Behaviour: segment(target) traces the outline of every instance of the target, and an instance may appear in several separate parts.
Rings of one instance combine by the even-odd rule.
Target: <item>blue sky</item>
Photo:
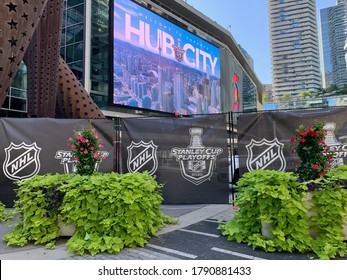
[[[267,84],[271,84],[271,71],[270,48],[269,30],[268,23],[268,11],[267,0],[216,0],[212,1],[206,0],[187,0],[187,3],[223,27],[229,30],[236,41],[239,44],[253,57],[255,72],[262,83]],[[336,4],[336,0],[316,0],[318,15],[320,9],[333,6]]]

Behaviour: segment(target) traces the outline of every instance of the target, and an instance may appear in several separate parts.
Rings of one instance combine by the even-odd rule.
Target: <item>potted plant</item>
[[[75,160],[76,173],[82,175],[91,175],[95,171],[95,167],[98,162],[103,158],[102,153],[99,151],[104,147],[103,142],[94,128],[83,128],[83,129],[76,131],[72,137],[68,141],[68,145],[71,149],[74,162]]]
[[[321,259],[327,259],[347,255],[347,246],[343,239],[343,229],[346,215],[347,203],[346,193],[342,186],[334,179],[324,177],[308,182],[300,182],[296,173],[267,170],[254,170],[243,175],[237,185],[238,195],[235,202],[239,209],[232,220],[219,225],[223,235],[227,235],[229,240],[246,243],[256,248],[261,248],[268,252],[279,251],[298,251],[302,253],[313,252]],[[307,184],[316,184],[312,188],[313,195],[310,209],[304,199],[308,190]],[[264,224],[271,226],[264,233]],[[311,234],[313,229],[315,235]]]
[[[160,207],[163,199],[160,193],[161,186],[147,173],[137,173],[119,174],[114,172],[106,173],[96,172],[88,176],[76,174],[54,174],[38,175],[28,180],[20,182],[15,203],[15,208],[20,218],[15,224],[14,229],[3,237],[8,245],[23,246],[29,243],[40,244],[45,244],[47,248],[54,248],[59,234],[59,218],[66,224],[75,224],[75,231],[67,243],[68,251],[78,254],[88,252],[93,255],[100,252],[117,253],[124,247],[144,246],[151,236],[155,236],[157,231],[166,224],[176,222],[173,218],[164,215]]]
[[[347,199],[346,192],[340,178],[347,178],[346,174],[341,175],[342,168],[337,171],[330,166],[336,152],[328,149],[324,141],[326,134],[324,128],[325,122],[315,121],[313,125],[307,127],[299,126],[291,142],[295,147],[292,152],[297,152],[299,159],[295,172],[285,172],[266,170],[255,170],[244,174],[237,184],[238,196],[235,202],[239,208],[233,220],[219,226],[224,235],[228,235],[228,239],[251,244],[254,248],[259,247],[267,251],[290,251],[297,250],[301,252],[313,251],[319,258],[326,259],[347,255],[347,246],[343,241],[344,237],[343,231],[347,208]],[[266,225],[267,232],[263,229]]]
[[[343,171],[347,171],[342,167],[331,169],[334,158],[336,154],[335,150],[327,147],[325,140],[327,133],[325,126],[326,122],[316,120],[314,123],[306,128],[302,124],[297,128],[295,136],[291,140],[291,144],[295,146],[293,152],[296,152],[299,157],[299,163],[295,171],[299,176],[301,181],[306,182],[309,191],[306,197],[307,204],[310,208],[314,223],[317,228],[317,223],[322,223],[326,218],[333,223],[341,220],[341,216],[333,218],[329,217],[335,210],[344,212],[344,200],[345,192],[341,186],[347,176]],[[333,205],[334,201],[329,201],[329,199],[333,193],[339,193],[338,198],[334,198],[336,206]],[[330,203],[329,208],[329,213],[322,211],[325,205]],[[340,205],[343,209],[338,209]],[[323,213],[326,217],[322,216]],[[342,231],[337,229],[338,232]],[[313,232],[317,233],[315,230]]]
[[[343,256],[347,254],[347,247],[345,241],[347,236],[343,233],[346,226],[347,200],[347,193],[343,187],[339,179],[327,176],[323,176],[318,179],[311,181],[305,184],[310,186],[310,192],[312,196],[308,202],[309,224],[311,234],[314,238],[313,251],[319,256],[326,259],[335,257],[336,256]]]
[[[66,174],[53,174],[37,175],[30,179],[18,182],[17,199],[15,203],[15,208],[20,217],[13,230],[2,238],[10,245],[23,246],[31,242],[38,244],[44,244],[49,248],[54,248],[57,239],[61,234],[60,229],[62,224],[75,226],[67,243],[68,251],[78,254],[88,252],[93,255],[100,252],[117,253],[124,247],[144,246],[151,236],[155,236],[157,231],[166,224],[176,222],[173,218],[164,215],[160,207],[163,200],[160,192],[162,187],[147,172],[137,173],[119,174],[115,172],[104,173],[94,172],[95,163],[101,159],[100,149],[104,146],[98,135],[93,129],[85,128],[74,133],[69,143],[76,161],[76,173]]]
[[[302,198],[306,189],[306,187],[298,182],[298,177],[294,174],[290,172],[284,172],[269,170],[254,170],[243,175],[238,182],[237,186],[238,194],[237,198],[235,202],[239,209],[235,214],[233,220],[219,226],[223,235],[228,235],[228,239],[250,244],[255,248],[261,248],[268,252],[279,251],[287,251],[291,252],[297,250],[304,253],[310,251],[312,239],[308,232],[308,227],[307,210]],[[268,233],[263,234],[262,230],[264,223],[271,224],[271,228]]]
[[[343,193],[346,194],[347,192],[347,165],[344,164],[337,167],[330,169],[327,173],[327,177],[330,178],[334,179],[340,187],[341,188],[343,189]],[[344,222],[342,230],[343,234],[343,238],[346,242],[347,238],[347,213],[344,219]]]
[[[298,175],[302,181],[306,181],[313,180],[326,175],[327,170],[329,170],[332,166],[331,164],[333,160],[336,153],[334,149],[329,149],[325,142],[327,132],[324,128],[325,122],[316,120],[313,124],[307,127],[300,125],[296,130],[295,136],[291,138],[291,144],[293,148],[292,152],[297,154],[299,158],[298,164],[295,171]]]
[[[63,197],[64,195],[60,189],[61,185],[66,183],[72,175],[70,174],[54,174],[56,175],[47,174],[45,175],[37,175],[30,179],[16,182],[19,187],[16,191],[17,193],[17,198],[14,205],[15,210],[19,215],[19,220],[15,223],[14,228],[11,232],[4,236],[3,238],[10,245],[23,246],[32,241],[36,244],[46,244],[48,248],[53,248],[55,244],[55,240],[60,236],[59,232],[58,219],[60,216],[60,208],[63,202]]]

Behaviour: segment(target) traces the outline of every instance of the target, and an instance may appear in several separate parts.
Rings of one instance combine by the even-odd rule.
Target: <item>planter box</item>
[[[73,224],[66,225],[59,219],[58,223],[59,229],[59,235],[62,236],[67,236],[71,237],[74,234],[75,230],[75,225]]]
[[[308,216],[311,217],[314,215],[310,210],[313,206],[313,202],[311,201],[313,196],[313,192],[309,192],[304,198],[304,200],[306,204],[307,209],[309,210],[308,212]],[[342,230],[343,236],[343,240],[347,240],[347,218],[344,219],[344,224]],[[316,231],[309,229],[310,234],[312,237],[316,237],[317,235]]]
[[[261,221],[261,227],[262,225],[261,231],[262,235],[267,239],[270,240],[274,238],[274,235],[269,231],[273,228],[272,224]],[[308,208],[308,213],[307,213],[309,217],[311,217],[315,214],[310,210],[313,206],[312,198],[314,193],[310,192],[303,199],[306,205],[307,210]],[[344,225],[342,229],[343,236],[343,240],[347,242],[347,216],[344,221]],[[315,238],[317,236],[317,232],[315,230],[308,228],[309,232],[311,236],[311,237]]]
[[[261,231],[262,235],[267,239],[270,240],[274,238],[274,236],[270,231],[273,227],[274,226],[270,223],[268,223],[261,221],[261,227],[262,225]]]
[[[303,199],[303,200],[305,203],[306,207],[308,211],[307,214],[309,218],[313,217],[315,215],[311,210],[311,209],[314,205],[312,201],[313,196],[313,192],[309,192]],[[311,237],[315,238],[318,235],[316,230],[314,230],[311,228],[308,229],[308,230]]]

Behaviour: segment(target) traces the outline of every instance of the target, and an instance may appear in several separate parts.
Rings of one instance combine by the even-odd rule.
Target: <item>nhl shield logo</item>
[[[128,152],[128,156],[127,163],[128,171],[133,173],[136,172],[141,172],[147,170],[150,175],[153,175],[156,171],[158,167],[157,150],[158,146],[154,144],[152,140],[147,143],[142,141],[135,143],[132,141],[130,146],[127,147]]]
[[[22,180],[30,178],[34,176],[39,172],[40,168],[39,154],[41,150],[35,142],[29,145],[23,142],[21,144],[17,145],[11,142],[10,146],[5,149],[5,160],[3,164],[3,171],[6,176],[7,177],[12,180]]]
[[[271,141],[269,141],[264,138],[260,141],[255,141],[253,138],[251,141],[246,147],[248,152],[248,155],[246,164],[249,171],[260,169],[270,169],[274,170],[283,171],[286,169],[286,163],[285,158],[283,154],[283,148],[284,144],[279,142],[277,138],[275,138]]]
[[[192,161],[181,159],[180,158],[179,163],[180,167],[182,176],[187,180],[196,185],[198,185],[206,181],[212,176],[215,160],[196,161]]]

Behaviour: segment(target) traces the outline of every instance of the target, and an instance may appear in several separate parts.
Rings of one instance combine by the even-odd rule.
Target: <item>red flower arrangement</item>
[[[291,138],[291,144],[295,146],[292,152],[296,152],[299,157],[298,165],[296,168],[296,173],[298,173],[301,179],[305,181],[313,180],[326,175],[327,170],[331,168],[331,163],[335,155],[335,151],[330,149],[327,146],[324,140],[326,136],[327,132],[324,128],[325,122],[323,121],[315,121],[313,125],[311,125],[306,128],[302,125],[299,126],[296,131],[295,137]]]
[[[84,129],[77,131],[72,138],[69,139],[68,144],[72,151],[73,159],[76,163],[76,172],[81,175],[90,175],[94,172],[96,163],[101,160],[103,156],[100,150],[104,147],[102,140],[94,128],[84,128]]]

